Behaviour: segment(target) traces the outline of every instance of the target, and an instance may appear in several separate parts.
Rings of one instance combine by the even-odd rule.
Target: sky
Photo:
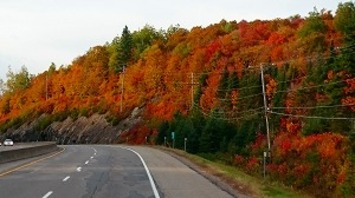
[[[334,15],[339,3],[347,1],[333,0],[201,0],[0,0],[0,79],[6,80],[6,75],[10,66],[12,71],[18,72],[22,66],[26,66],[29,72],[36,75],[48,69],[53,61],[57,66],[68,65],[77,57],[86,53],[91,47],[111,42],[114,37],[121,34],[126,24],[131,32],[141,29],[147,24],[157,29],[166,29],[171,25],[179,25],[183,28],[190,29],[196,26],[206,27],[211,24],[217,23],[224,19],[228,21],[239,21],[243,20],[252,21],[257,19],[268,20],[279,18],[286,18],[298,14],[304,17],[316,7],[318,11],[322,9],[331,10]]]

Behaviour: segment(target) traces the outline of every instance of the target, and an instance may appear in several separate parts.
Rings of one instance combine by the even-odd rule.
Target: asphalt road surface
[[[178,160],[163,152],[155,149],[144,147],[130,147],[95,145],[80,145],[74,146],[62,146],[65,150],[61,153],[57,155],[43,160],[39,160],[34,163],[19,167],[14,171],[3,174],[0,173],[0,197],[23,198],[74,198],[81,197],[88,198],[95,197],[99,198],[122,197],[139,198],[143,197],[154,198],[162,197],[173,198],[181,198],[185,197],[202,198],[227,198],[232,196],[225,192],[197,173],[186,166]],[[0,165],[0,171],[4,173],[1,167],[5,165]]]

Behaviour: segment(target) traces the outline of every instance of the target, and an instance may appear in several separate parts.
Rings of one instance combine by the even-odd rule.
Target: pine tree
[[[110,48],[109,46],[109,50],[111,53],[109,61],[109,65],[110,69],[116,73],[121,72],[123,72],[123,68],[128,65],[128,64],[132,58],[133,50],[133,41],[132,36],[127,26],[125,26],[122,32],[122,33],[121,37],[116,37],[112,42]]]

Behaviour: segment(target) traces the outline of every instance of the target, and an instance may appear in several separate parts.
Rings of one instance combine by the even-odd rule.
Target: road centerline
[[[35,160],[30,162],[13,168],[7,171],[3,172],[0,173],[0,177],[2,177],[17,171],[33,165],[40,162],[45,160],[48,159],[49,159],[56,156],[61,153],[65,151],[65,148],[63,148],[63,149],[49,156],[43,157],[45,158],[41,158],[37,160]]]
[[[66,177],[61,181],[65,182],[70,179],[70,176],[68,176]]]
[[[50,195],[54,192],[52,191],[50,191],[46,193],[42,198],[48,198],[50,196],[52,196]]]
[[[77,167],[76,171],[77,169],[77,172],[81,172],[82,168],[83,167]]]

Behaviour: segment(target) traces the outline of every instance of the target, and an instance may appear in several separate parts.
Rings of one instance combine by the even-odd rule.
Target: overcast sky
[[[190,29],[195,26],[205,27],[213,23],[217,23],[223,19],[229,21],[234,20],[239,21],[244,19],[250,21],[257,19],[265,19],[286,18],[298,14],[305,17],[315,7],[319,10],[324,8],[335,12],[339,3],[347,1],[333,0],[0,0],[0,78],[5,80],[9,65],[16,73],[24,64],[31,74],[37,74],[47,70],[52,61],[58,66],[70,64],[73,59],[83,54],[91,47],[98,45],[102,45],[106,42],[111,42],[114,37],[121,34],[123,28],[126,24],[132,33],[147,24],[159,29],[166,29],[171,25],[179,24],[184,28]]]

